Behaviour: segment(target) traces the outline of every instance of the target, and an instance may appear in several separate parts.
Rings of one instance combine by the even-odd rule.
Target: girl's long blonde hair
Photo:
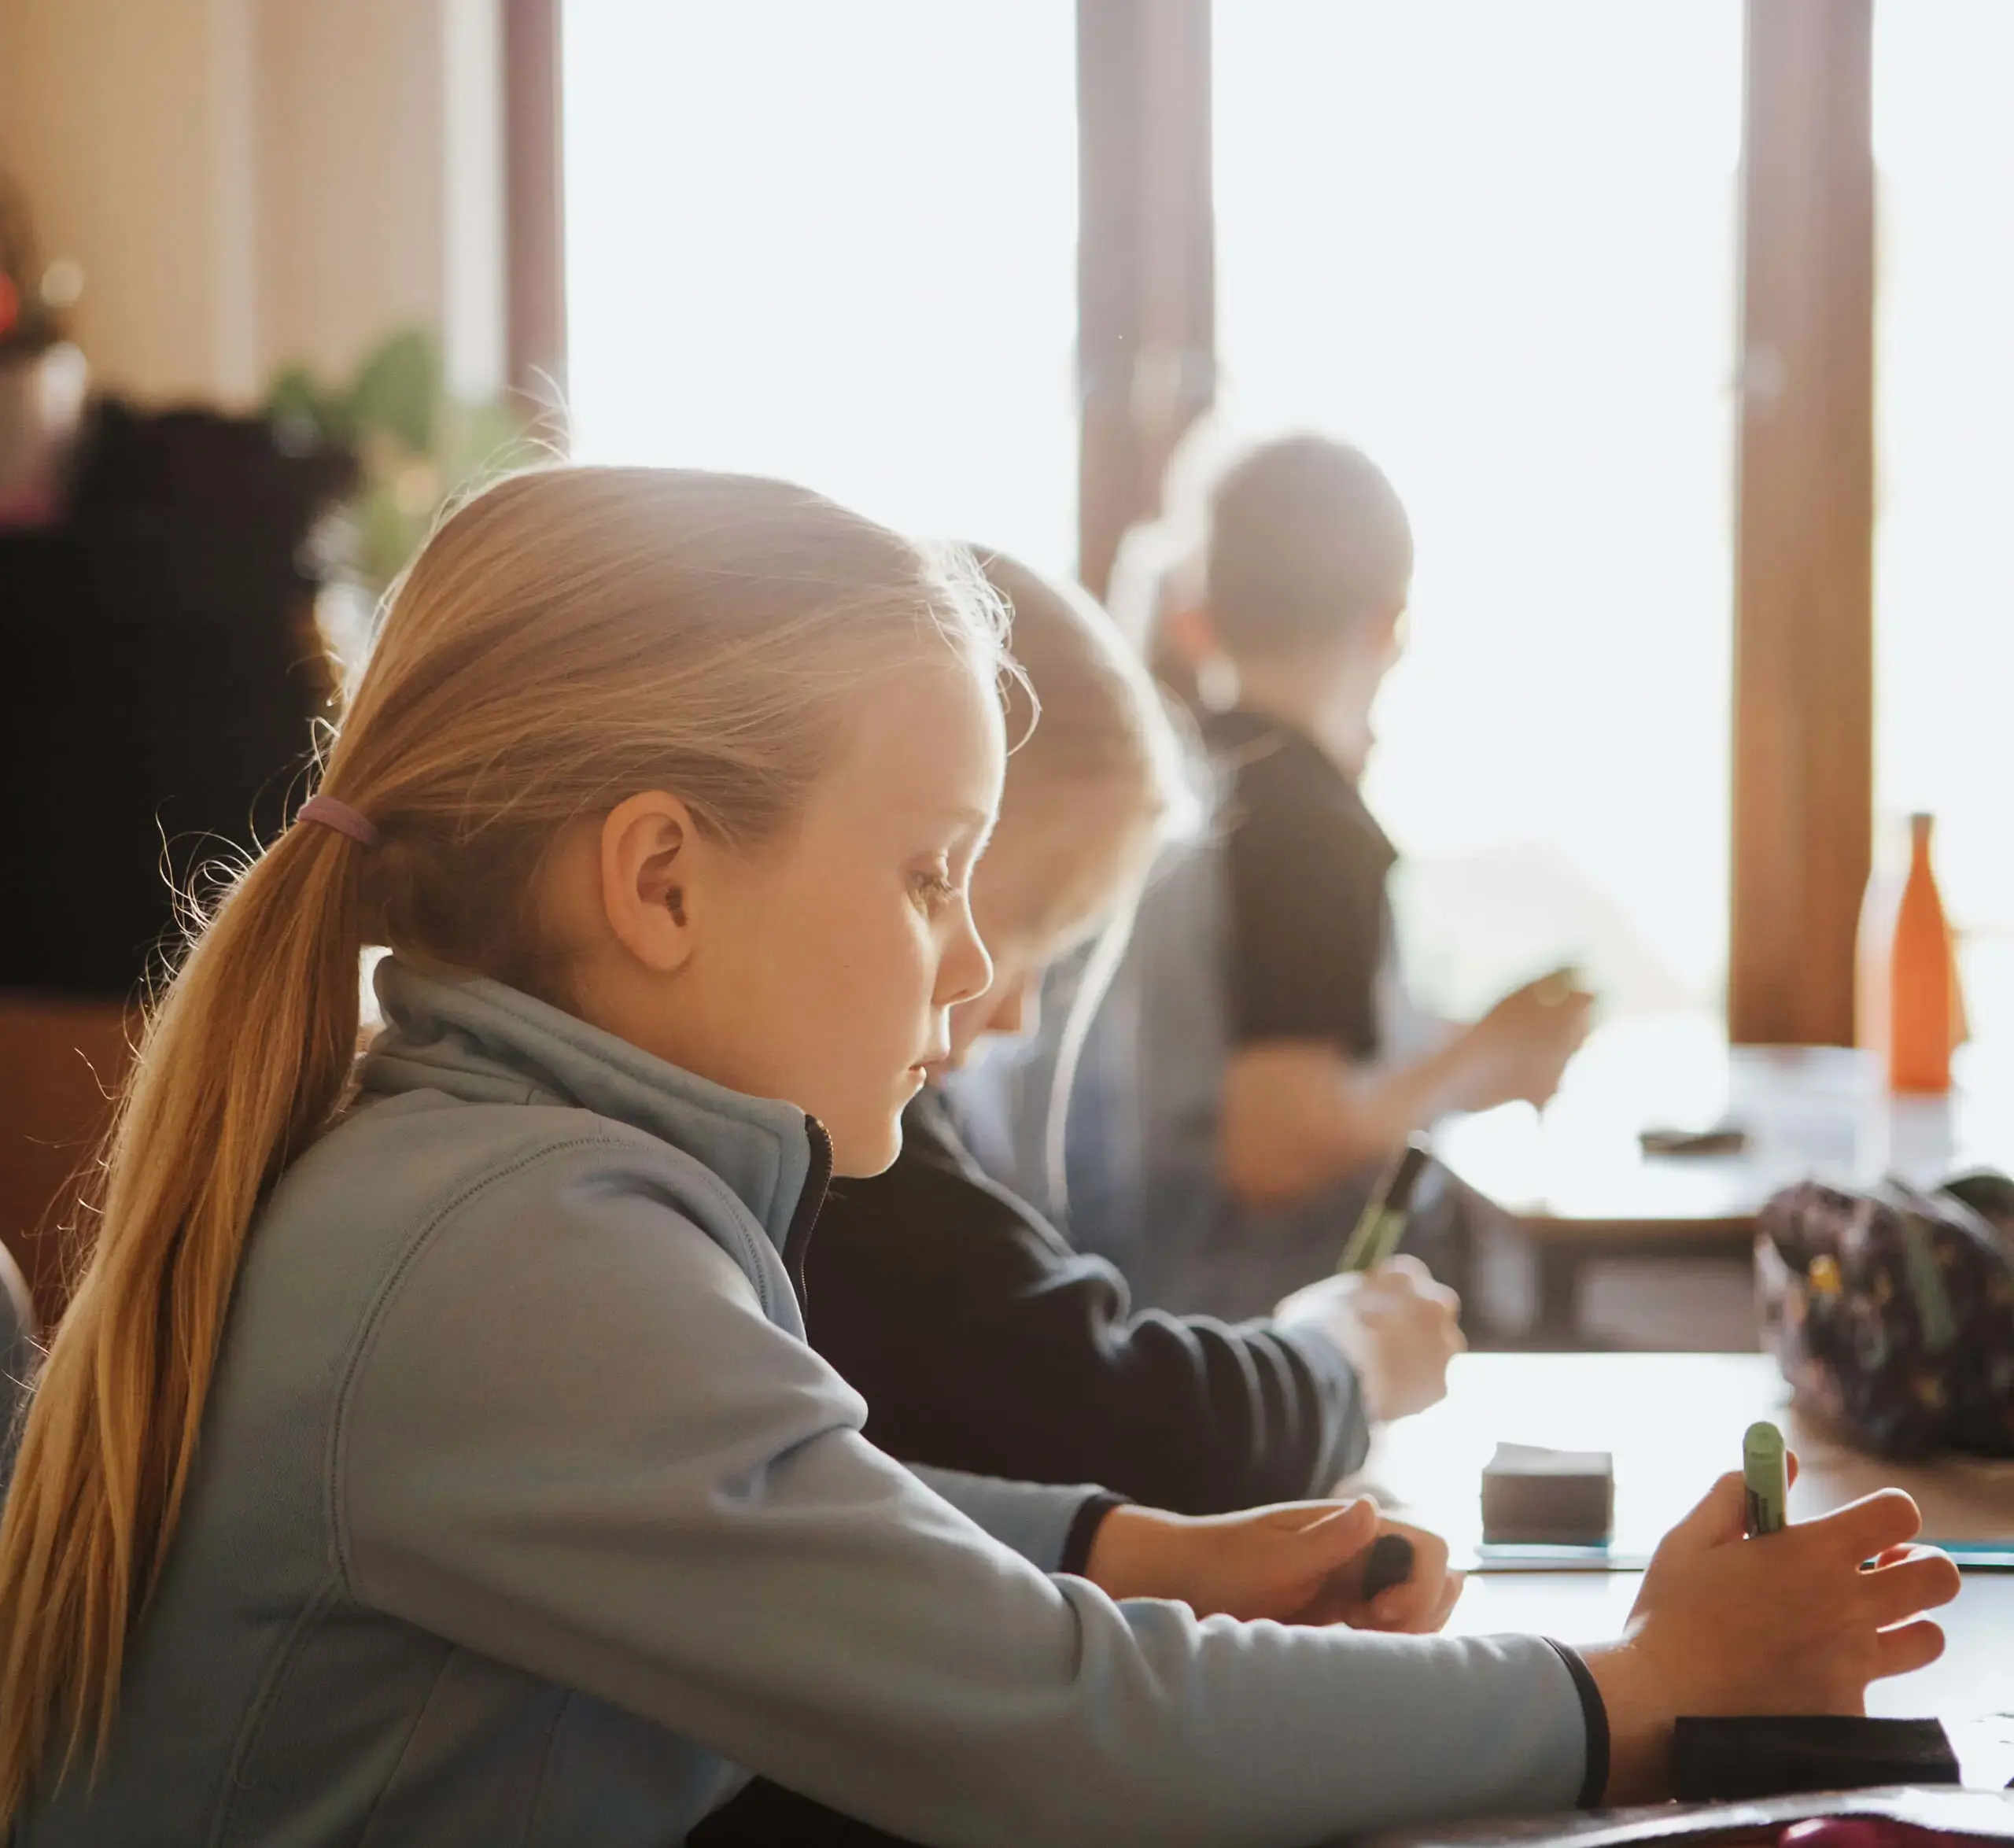
[[[446,521],[393,592],[382,633],[324,764],[322,788],[374,822],[381,839],[368,848],[323,826],[294,825],[244,869],[213,907],[153,1009],[98,1170],[94,1241],[27,1415],[0,1533],[0,1835],[42,1775],[61,1776],[113,1722],[129,1632],[157,1579],[186,1487],[242,1249],[264,1193],[344,1102],[359,1036],[360,953],[382,943],[563,999],[563,976],[535,926],[540,859],[561,826],[646,788],[673,790],[721,839],[754,843],[790,820],[880,674],[951,651],[988,677],[1002,658],[998,603],[958,554],[932,555],[813,494],[774,481],[680,471],[568,467],[506,480]]]
[[[1149,675],[1114,622],[1086,591],[1048,577],[1006,554],[972,548],[987,581],[1009,605],[1010,645],[1020,677],[1007,689],[1009,734],[1019,742],[1009,762],[1000,826],[1011,826],[1016,810],[1080,804],[1089,794],[1106,795],[1127,806],[1145,826],[1159,826],[1185,813],[1189,795],[1182,748]]]
[[[1194,766],[1157,687],[1113,621],[1085,591],[1049,579],[1007,555],[976,548],[987,579],[1009,605],[1013,651],[1020,679],[1009,688],[1009,735],[1024,738],[1009,761],[996,840],[1013,831],[1066,822],[1086,841],[1113,838],[1098,822],[1114,811],[1129,818],[1138,836],[1181,837],[1201,819]],[[1095,1014],[1123,960],[1130,936],[1134,894],[1126,893],[1090,948],[1061,1022],[1046,1108],[1041,1154],[1051,1208],[1067,1207],[1066,1131],[1070,1094]]]

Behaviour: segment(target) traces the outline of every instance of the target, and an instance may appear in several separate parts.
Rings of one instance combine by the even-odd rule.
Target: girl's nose
[[[950,1007],[983,994],[991,983],[994,972],[990,957],[974,924],[968,906],[961,908],[960,923],[940,965],[936,1001],[939,1007]]]

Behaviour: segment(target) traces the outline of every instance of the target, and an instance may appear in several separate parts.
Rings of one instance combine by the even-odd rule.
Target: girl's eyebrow
[[[990,839],[998,819],[994,812],[969,804],[957,804],[915,814],[906,824],[918,831],[915,838],[920,845],[926,831],[933,845],[961,850],[969,846],[976,858]]]
[[[990,833],[995,822],[995,816],[990,812],[966,804],[935,811],[929,818],[933,825],[940,825],[955,829],[959,834],[977,834],[983,836]]]

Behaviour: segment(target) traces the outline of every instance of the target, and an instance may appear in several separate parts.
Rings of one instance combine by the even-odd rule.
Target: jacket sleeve
[[[954,1470],[909,1465],[920,1480],[989,1536],[1044,1572],[1083,1573],[1096,1531],[1105,1514],[1127,1499],[1089,1485],[1058,1486],[981,1476]]]
[[[868,1400],[869,1438],[902,1459],[1038,1481],[1101,1483],[1145,1504],[1207,1514],[1324,1493],[1363,1460],[1370,1436],[1357,1381],[1346,1359],[1320,1332],[1130,1310],[1124,1282],[1107,1263],[1075,1253],[1007,1190],[961,1171],[952,1156],[916,1147],[885,1177],[835,1188],[807,1252],[807,1320],[812,1343]]]
[[[330,1466],[338,1554],[352,1597],[464,1647],[613,1702],[823,1802],[900,1835],[948,1844],[1285,1844],[1415,1819],[1566,1807],[1581,1785],[1588,1736],[1573,1681],[1560,1655],[1539,1639],[1415,1639],[1198,1619],[1175,1603],[1113,1603],[1086,1581],[1043,1575],[860,1437],[861,1401],[808,1348],[765,1320],[741,1271],[620,1150],[573,1146],[468,1199],[437,1228],[378,1311],[352,1367]]]

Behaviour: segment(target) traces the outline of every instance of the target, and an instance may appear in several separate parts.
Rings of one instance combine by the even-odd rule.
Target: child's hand
[[[1935,1549],[1908,1546],[1921,1525],[1914,1501],[1898,1490],[1883,1490],[1829,1514],[1754,1540],[1743,1538],[1743,1479],[1732,1473],[1665,1539],[1651,1562],[1622,1643],[1584,1652],[1608,1707],[1613,1751],[1610,1802],[1640,1801],[1665,1795],[1672,1723],[1677,1716],[1862,1713],[1868,1683],[1925,1666],[1942,1653],[1942,1632],[1919,1614],[1951,1601],[1961,1587],[1957,1567]]]
[[[1565,1065],[1584,1041],[1592,1024],[1594,996],[1555,975],[1542,979],[1507,994],[1464,1032],[1460,1039],[1468,1074],[1462,1106],[1478,1110],[1518,1100],[1543,1106],[1557,1090]]]
[[[1317,1326],[1327,1334],[1353,1366],[1363,1390],[1367,1413],[1374,1422],[1385,1422],[1426,1408],[1445,1396],[1448,1363],[1467,1345],[1459,1326],[1459,1299],[1455,1292],[1435,1281],[1424,1263],[1404,1253],[1368,1274],[1339,1275],[1319,1280],[1287,1297],[1277,1309],[1276,1319],[1288,1324]]]
[[[1303,1617],[1302,1621],[1340,1621],[1357,1629],[1416,1634],[1435,1633],[1444,1628],[1464,1588],[1465,1575],[1449,1570],[1448,1544],[1440,1536],[1429,1531],[1385,1519],[1379,1522],[1378,1537],[1396,1534],[1409,1543],[1412,1555],[1411,1569],[1405,1580],[1388,1586],[1367,1603],[1361,1595],[1363,1560],[1360,1557],[1333,1583],[1326,1614]]]
[[[1186,1602],[1197,1613],[1318,1625],[1342,1622],[1364,1629],[1426,1632],[1441,1628],[1459,1594],[1463,1579],[1448,1572],[1447,1546],[1437,1535],[1382,1521],[1374,1503],[1361,1499],[1285,1504],[1236,1514],[1193,1518],[1123,1505],[1106,1514],[1092,1546],[1086,1576],[1115,1598],[1157,1597]],[[1412,1574],[1366,1603],[1360,1592],[1371,1544],[1385,1533],[1402,1533],[1413,1545]]]

